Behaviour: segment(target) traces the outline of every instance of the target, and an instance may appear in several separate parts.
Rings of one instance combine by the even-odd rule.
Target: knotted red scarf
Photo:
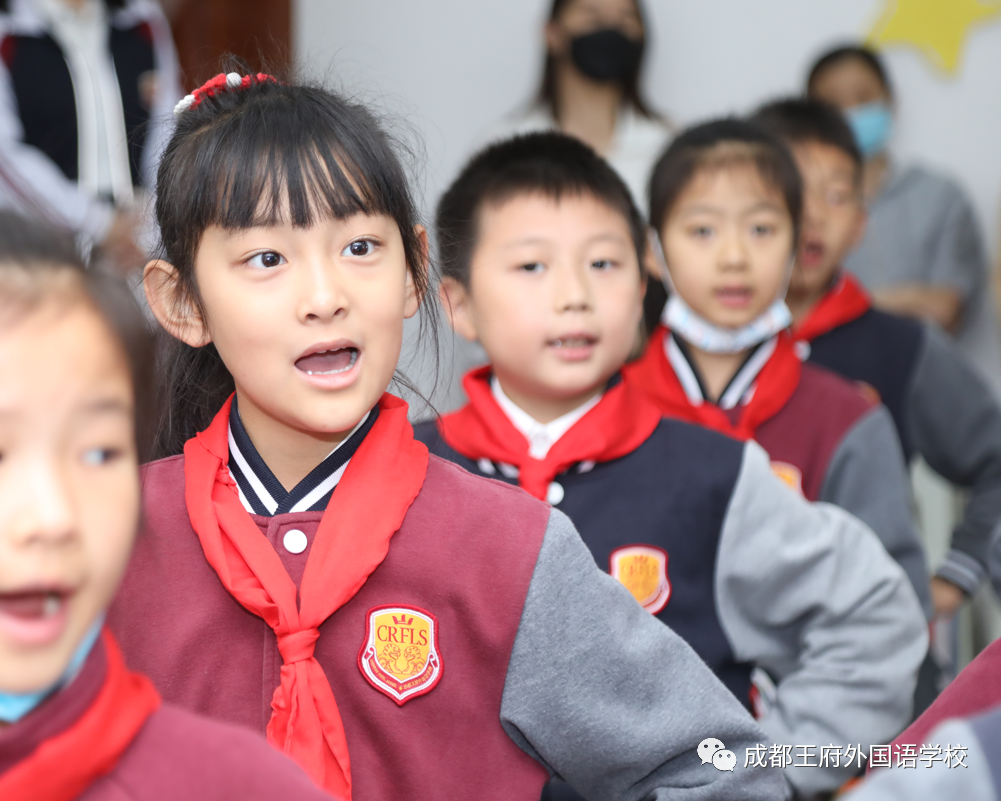
[[[228,424],[232,399],[227,400],[208,428],[185,444],[185,497],[190,520],[208,561],[226,588],[244,608],[263,619],[275,632],[283,662],[280,684],[272,697],[272,714],[266,730],[269,742],[293,758],[317,784],[340,799],[351,798],[350,762],[344,730],[334,695],[321,666],[313,655],[319,626],[357,593],[388,553],[390,539],[400,527],[409,508],[423,486],[428,463],[427,448],[414,440],[404,401],[387,393],[381,397],[377,422],[352,457],[318,527],[301,582],[299,607],[296,602],[296,587],[274,549],[241,504],[228,468]]]
[[[798,325],[794,325],[792,331],[793,338],[798,341],[811,341],[817,337],[858,318],[871,308],[871,299],[866,291],[854,276],[846,272],[842,272],[836,283],[818,302]]]
[[[70,801],[77,798],[94,782],[111,771],[160,703],[160,697],[150,681],[143,675],[128,671],[117,645],[109,631],[102,631],[102,641],[106,654],[107,668],[103,684],[89,707],[73,725],[58,735],[45,741],[26,758],[0,777],[0,798],[4,801]]]
[[[665,352],[664,344],[668,331],[662,324],[654,330],[642,357],[622,370],[627,383],[635,384],[655,403],[664,415],[698,424],[742,440],[753,439],[757,428],[784,407],[799,384],[802,366],[788,332],[779,333],[775,350],[757,377],[753,397],[741,410],[738,424],[734,425],[726,413],[713,403],[705,401],[695,405],[690,402]]]
[[[573,465],[583,461],[606,462],[631,453],[650,437],[662,417],[656,407],[623,381],[606,391],[600,402],[580,419],[553,445],[543,460],[529,456],[529,443],[496,402],[490,387],[491,368],[487,366],[469,372],[462,381],[470,403],[461,409],[440,419],[439,430],[446,443],[456,451],[470,459],[487,459],[516,466],[519,470],[519,485],[536,498],[545,499],[549,485],[555,477]]]

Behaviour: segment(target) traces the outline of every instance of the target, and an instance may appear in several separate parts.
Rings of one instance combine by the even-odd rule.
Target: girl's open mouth
[[[752,287],[723,287],[715,290],[715,294],[720,303],[725,306],[733,308],[742,308],[748,305],[751,301],[754,293]]]
[[[319,351],[300,358],[295,363],[296,367],[308,375],[335,375],[349,371],[357,362],[359,354],[358,348],[346,347],[332,350]]]
[[[45,645],[58,639],[64,629],[68,616],[68,603],[71,592],[59,589],[39,589],[0,593],[0,631],[25,645]]]

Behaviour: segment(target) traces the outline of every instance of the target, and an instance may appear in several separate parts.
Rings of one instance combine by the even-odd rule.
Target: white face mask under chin
[[[674,333],[695,347],[705,352],[726,354],[738,353],[767,340],[788,327],[792,321],[792,315],[783,298],[776,299],[771,306],[754,320],[740,328],[729,328],[718,326],[706,320],[689,307],[678,292],[673,291],[662,314],[662,322]]]
[[[776,300],[756,319],[738,329],[718,326],[704,319],[685,302],[673,285],[659,236],[651,230],[649,238],[652,249],[659,262],[669,298],[660,318],[666,327],[690,344],[705,352],[726,354],[738,353],[761,343],[778,334],[792,323],[792,315],[784,300],[794,261],[790,259],[785,271],[781,288]]]

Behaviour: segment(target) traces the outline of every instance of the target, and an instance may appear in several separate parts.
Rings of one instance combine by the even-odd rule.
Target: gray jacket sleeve
[[[1001,410],[991,391],[941,332],[927,326],[923,346],[916,365],[908,398],[908,431],[916,449],[933,470],[952,483],[971,491],[963,518],[953,532],[952,546],[937,574],[972,594],[984,577],[990,543],[1001,518]],[[994,579],[1001,585],[1001,575]]]
[[[947,763],[933,759],[939,754],[933,753],[927,761],[916,760],[916,767],[893,767],[878,770],[855,792],[845,797],[845,801],[997,801],[998,797],[987,757],[970,725],[966,721],[954,720],[945,723],[931,733],[928,746],[941,748],[943,752],[947,747],[960,745],[966,749],[964,767],[956,764],[956,757]]]
[[[827,469],[819,499],[844,509],[866,524],[876,533],[886,550],[903,569],[911,583],[928,619],[932,616],[929,576],[924,553],[913,520],[910,502],[910,483],[903,453],[892,418],[886,408],[881,405],[864,416],[851,428],[839,445]]]
[[[670,629],[640,607],[623,585],[600,570],[567,516],[554,510],[539,554],[510,661],[501,706],[501,722],[513,741],[588,799],[671,800],[786,799],[790,790],[780,770],[742,767],[746,747],[767,741],[753,719],[687,644]],[[703,763],[696,750],[701,740],[713,737],[739,756],[734,772],[717,770],[711,762]]]
[[[774,701],[759,723],[774,743],[792,746],[813,745],[816,762],[824,745],[872,745],[890,741],[909,721],[918,668],[929,645],[926,621],[908,580],[868,528],[842,510],[823,503],[811,504],[772,475],[766,453],[753,441],[746,445],[742,467],[726,514],[717,559],[716,590],[719,619],[736,658],[757,664],[778,683]],[[787,767],[787,777],[804,795],[834,789],[853,774],[849,768]]]

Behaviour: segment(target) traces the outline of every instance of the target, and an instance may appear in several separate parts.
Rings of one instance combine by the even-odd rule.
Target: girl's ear
[[[471,342],[477,341],[478,337],[471,311],[471,300],[468,290],[458,281],[450,277],[443,277],[439,289],[439,296],[453,330],[465,339]]]
[[[406,269],[404,318],[408,319],[414,316],[418,311],[423,298],[418,291],[412,269]],[[425,277],[424,285],[426,289],[430,284],[428,277],[430,264],[428,235],[425,226],[417,224],[414,228],[420,242],[421,262],[417,267]]]
[[[163,260],[158,259],[149,262],[144,269],[143,284],[146,297],[151,310],[158,321],[168,333],[192,347],[201,347],[211,342],[211,337],[200,313],[193,302],[182,289],[176,269],[173,265]]]

